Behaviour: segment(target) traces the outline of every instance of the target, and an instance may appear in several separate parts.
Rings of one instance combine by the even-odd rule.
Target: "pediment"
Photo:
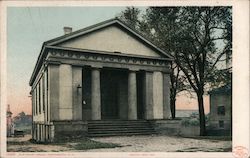
[[[158,48],[128,27],[119,21],[120,20],[115,19],[107,22],[104,22],[99,25],[98,24],[91,27],[91,26],[85,29],[74,32],[71,34],[53,41],[48,45],[70,48],[85,49],[101,51],[105,51],[117,53],[154,57],[170,58],[172,57]]]

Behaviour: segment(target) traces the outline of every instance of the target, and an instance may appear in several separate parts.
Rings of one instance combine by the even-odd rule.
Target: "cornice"
[[[113,54],[109,53],[95,53],[90,51],[86,51],[82,52],[77,51],[63,50],[51,49],[49,50],[48,51],[48,56],[62,58],[67,59],[76,59],[90,61],[102,62],[117,63],[129,64],[138,65],[158,66],[169,66],[170,62],[171,61],[164,59],[166,58],[158,58],[152,57],[136,56],[116,54],[114,52]]]

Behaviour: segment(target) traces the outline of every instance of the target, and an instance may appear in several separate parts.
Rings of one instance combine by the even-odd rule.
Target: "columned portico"
[[[173,60],[171,56],[158,48],[149,41],[135,32],[117,19],[95,25],[79,31],[45,42],[31,77],[30,82],[32,98],[33,115],[34,133],[33,138],[39,141],[53,140],[59,138],[64,134],[73,135],[82,135],[89,130],[88,126],[90,122],[94,123],[103,121],[112,122],[116,120],[118,124],[124,121],[130,129],[132,122],[136,122],[133,127],[138,128],[136,123],[141,122],[145,123],[158,120],[169,119],[170,115],[170,65]],[[124,135],[126,128],[119,129]],[[95,127],[93,132],[98,131]],[[113,132],[113,129],[109,131]]]
[[[136,120],[137,118],[137,93],[136,88],[137,90],[136,85],[137,87],[136,80],[136,72],[130,70],[128,76],[128,120]]]
[[[91,80],[92,78],[91,87],[91,119],[94,120],[101,120],[101,101],[100,84],[100,69],[98,68],[93,68],[91,72]]]

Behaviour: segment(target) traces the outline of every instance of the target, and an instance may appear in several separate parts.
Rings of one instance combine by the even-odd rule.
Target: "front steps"
[[[101,120],[99,121],[88,121],[88,136],[91,137],[111,136],[120,136],[139,135],[148,135],[155,134],[155,132],[154,130],[148,121],[144,120]]]

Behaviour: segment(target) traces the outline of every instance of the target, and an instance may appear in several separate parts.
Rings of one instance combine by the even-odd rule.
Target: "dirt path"
[[[123,147],[107,148],[98,149],[82,150],[76,150],[71,148],[71,143],[66,143],[62,145],[54,145],[34,144],[28,141],[31,137],[29,134],[28,136],[16,138],[8,138],[9,143],[7,146],[7,150],[12,152],[17,151],[26,152],[30,151],[41,152],[49,151],[47,152],[66,151],[72,152],[73,151],[80,152],[78,151],[97,152],[102,152],[100,151],[107,152],[169,152],[188,151],[186,152],[193,151],[204,151],[208,152],[209,151],[214,152],[225,151],[229,151],[231,147],[231,141],[220,140],[202,139],[183,138],[179,137],[161,136],[154,135],[152,136],[121,136],[111,137],[91,138],[92,140],[105,143],[113,143],[121,145]]]
[[[120,148],[104,149],[99,149],[89,150],[93,152],[100,151],[111,152],[109,151],[122,152],[140,152],[149,152],[147,151],[154,152],[166,152],[187,151],[205,151],[209,152],[210,151],[217,152],[222,151],[226,151],[230,150],[231,146],[231,141],[213,140],[206,139],[198,140],[200,139],[183,138],[179,137],[159,136],[129,136],[131,137],[125,136],[127,137],[113,137],[99,138],[95,138],[92,140],[103,142],[110,143],[108,142],[118,143],[125,147]]]

